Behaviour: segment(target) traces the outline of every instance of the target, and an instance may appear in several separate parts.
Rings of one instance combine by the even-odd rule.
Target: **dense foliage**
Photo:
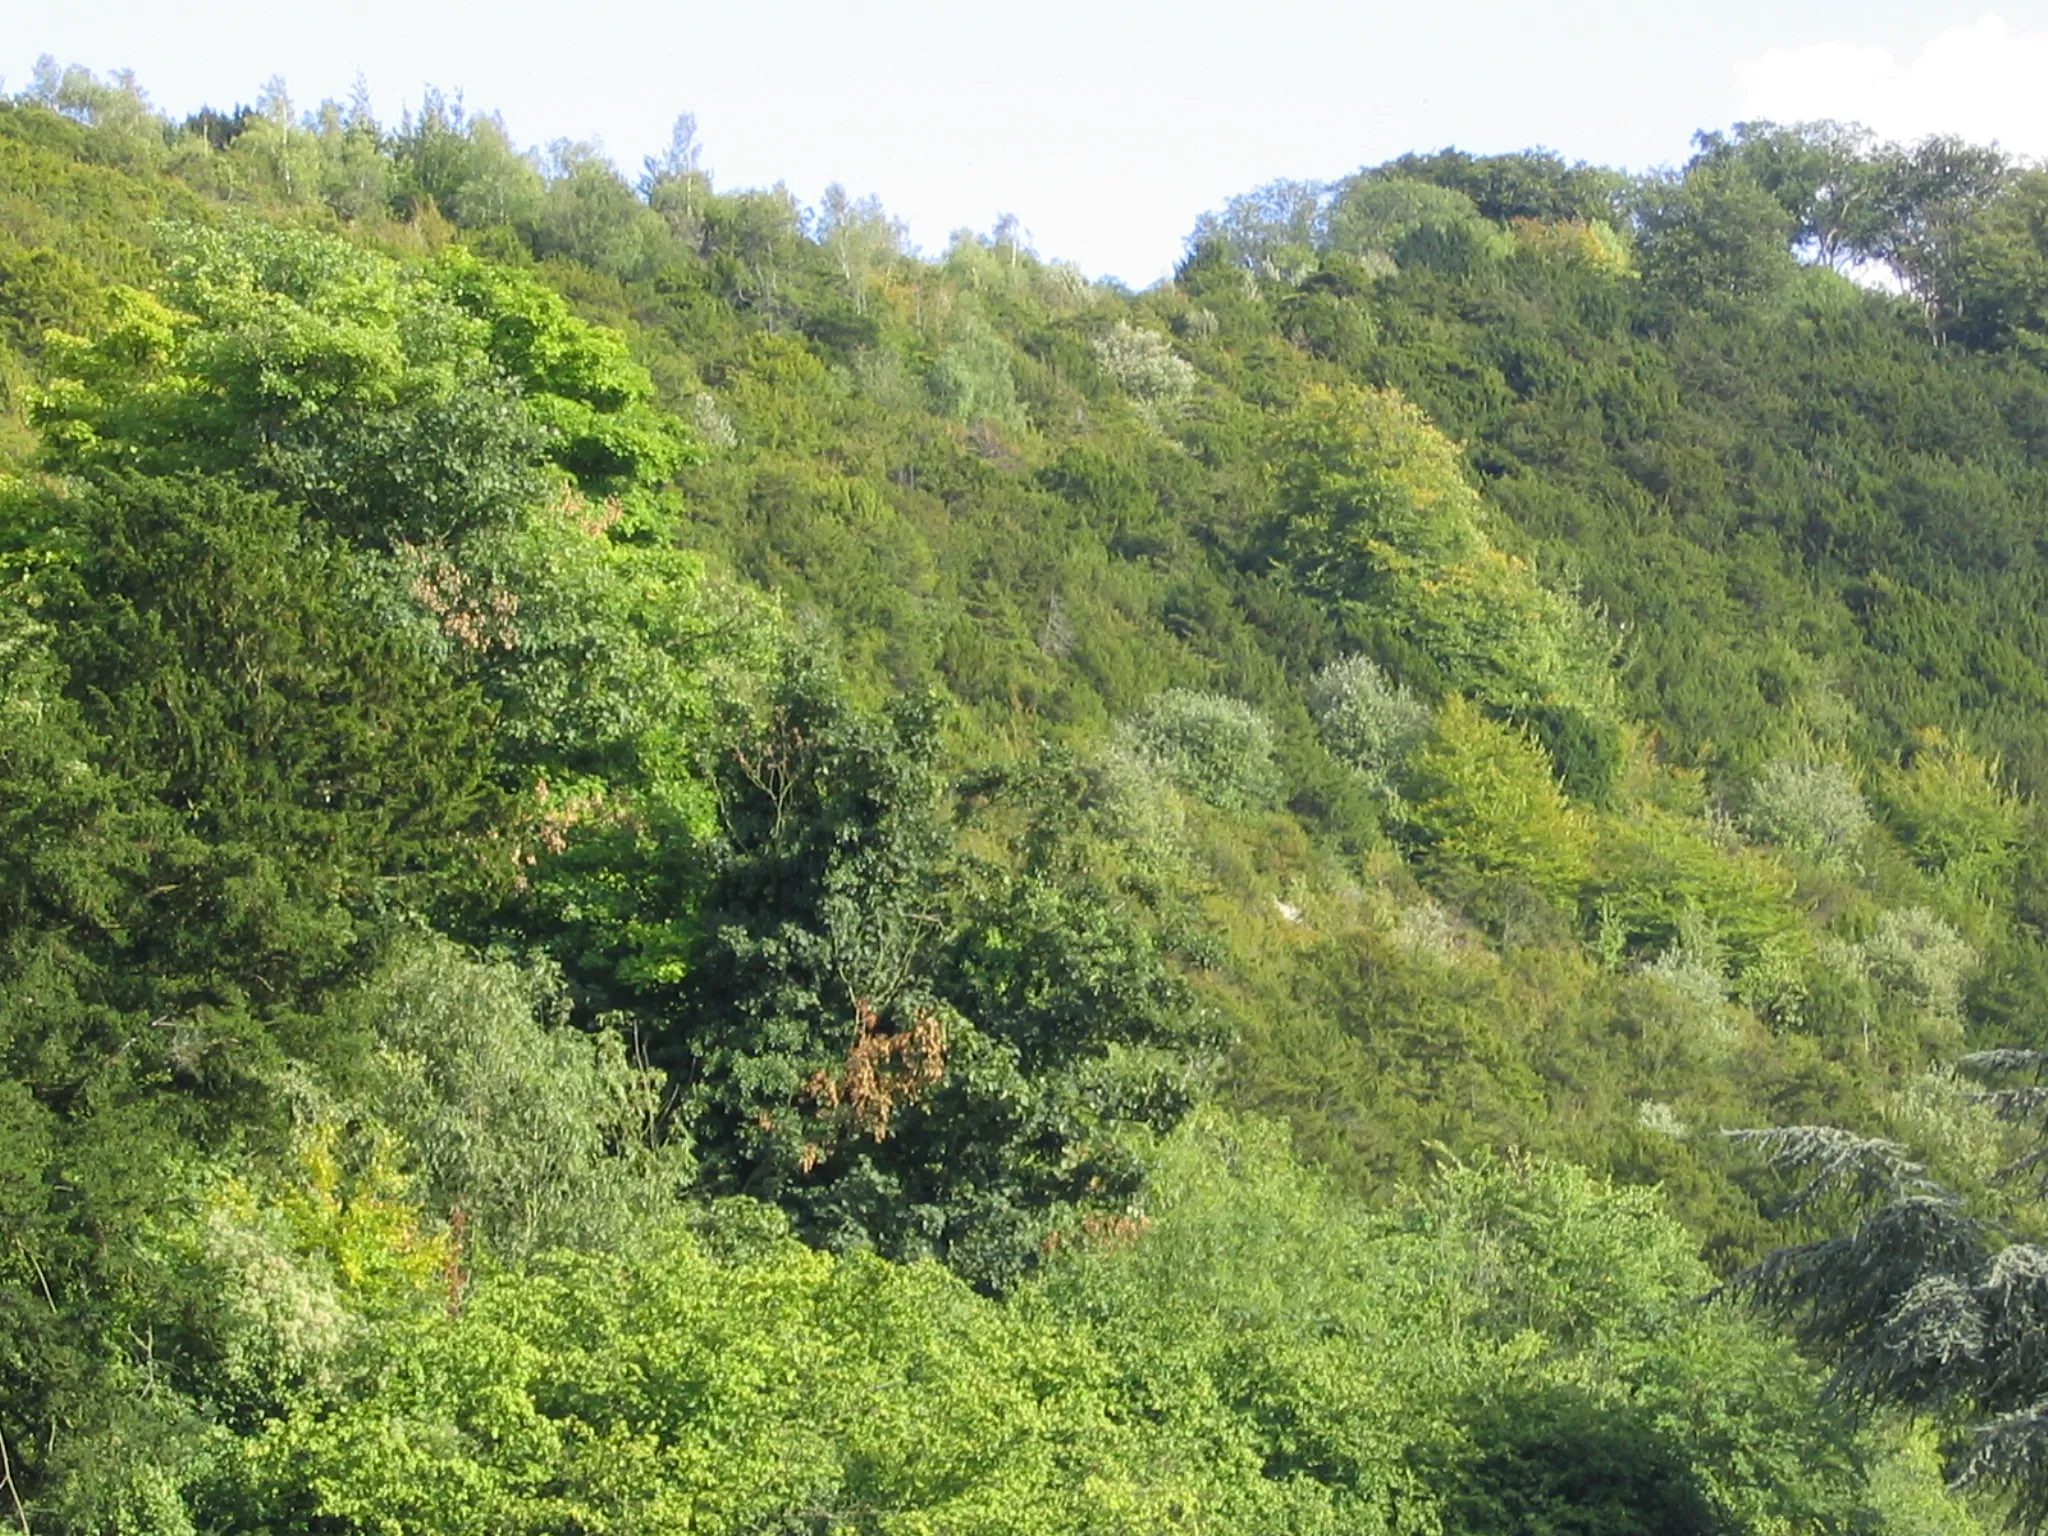
[[[29,1531],[1957,1531],[2048,1508],[2034,1454],[2008,1421],[1968,1502],[1943,1491],[1941,1428],[1850,1408],[2032,1413],[2039,1329],[2015,1278],[2034,1253],[1956,1215],[1968,1197],[2031,1233],[2036,1192],[1997,1181],[2008,1129],[1938,1065],[1972,1042],[2039,1048],[2048,726],[2042,174],[1954,142],[1891,147],[1837,125],[1741,125],[1671,175],[1635,179],[1542,156],[1413,155],[1330,185],[1262,187],[1199,221],[1176,279],[1135,295],[1036,256],[1010,223],[923,258],[873,200],[717,190],[688,124],[635,182],[583,145],[519,154],[496,121],[434,97],[394,129],[354,103],[157,117],[133,85],[48,66],[0,116],[0,1513]],[[1776,1187],[1725,1127],[1824,1119],[1795,1149],[1929,1147],[1914,1247],[1876,1227],[1769,1258]],[[1846,1393],[1713,1287],[1732,1274],[1844,1355]],[[1947,1297],[1907,1362],[1887,1340]]]

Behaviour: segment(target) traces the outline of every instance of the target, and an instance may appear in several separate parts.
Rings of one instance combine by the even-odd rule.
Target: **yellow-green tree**
[[[1592,828],[1585,815],[1568,803],[1545,754],[1525,728],[1491,719],[1472,701],[1453,695],[1439,712],[1433,734],[1419,747],[1407,774],[1405,826],[1426,863],[1441,872],[1516,881],[1555,901],[1571,901],[1591,872]]]
[[[1311,593],[1349,608],[1440,684],[1534,727],[1575,792],[1597,799],[1612,783],[1620,765],[1608,641],[1594,615],[1572,598],[1543,584],[1528,561],[1498,546],[1489,530],[1490,514],[1467,478],[1461,451],[1397,391],[1315,386],[1281,422],[1272,441],[1281,507],[1277,552]]]

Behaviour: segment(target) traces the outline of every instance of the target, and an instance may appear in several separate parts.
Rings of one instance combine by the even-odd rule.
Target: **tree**
[[[396,1139],[393,1158],[410,1178],[411,1191],[430,1220],[454,1223],[468,1251],[508,1264],[549,1248],[613,1249],[625,1243],[636,1226],[670,1218],[692,1170],[686,1145],[657,1134],[664,1087],[657,1073],[630,1061],[621,1032],[577,1027],[564,979],[550,966],[476,960],[443,939],[405,939],[336,1006],[336,1015],[374,1040],[368,1061],[346,1084],[358,1097],[350,1112]]]
[[[192,228],[175,233],[167,299],[125,289],[113,296],[112,322],[91,338],[55,338],[54,379],[37,413],[53,466],[71,471],[118,463],[167,474],[187,467],[232,476],[305,505],[346,537],[372,546],[456,541],[483,528],[505,526],[539,493],[543,435],[486,353],[478,324],[392,263],[327,237],[253,224],[228,232]],[[291,369],[274,366],[280,351],[296,358]]]
[[[1413,404],[1395,391],[1315,387],[1280,422],[1272,440],[1281,509],[1270,526],[1273,541],[1306,590],[1351,609],[1439,687],[1461,691],[1575,748],[1581,736],[1593,737],[1593,751],[1560,753],[1559,765],[1599,757],[1600,739],[1613,733],[1606,642],[1596,619],[1574,601],[1544,586],[1526,561],[1499,548],[1489,531],[1490,518],[1457,448]],[[1608,741],[1603,768],[1573,771],[1575,780],[1602,791],[1617,765],[1618,746]]]
[[[703,148],[695,115],[687,112],[678,116],[672,128],[669,145],[661,155],[646,157],[637,190],[650,207],[663,218],[673,239],[687,250],[696,251],[704,235],[703,208],[711,196],[711,178],[702,163]]]
[[[1725,306],[1780,289],[1795,270],[1791,253],[1795,216],[1743,166],[1706,161],[1697,162],[1680,177],[1648,184],[1641,193],[1637,221],[1644,248],[1643,269],[1646,281],[1684,306]]]
[[[1981,347],[2014,347],[2037,359],[2048,346],[2048,174],[2026,170],[1971,216],[1959,235],[1956,253],[1959,316],[1953,332],[1958,339]]]
[[[550,145],[543,163],[546,191],[523,230],[536,257],[573,260],[618,279],[644,274],[671,234],[658,215],[643,202],[597,146],[562,139]]]
[[[161,898],[124,925],[133,963],[173,987],[162,1003],[175,1012],[179,994],[289,1009],[306,985],[330,981],[364,937],[356,927],[412,887],[418,899],[472,878],[461,850],[498,824],[503,805],[491,777],[488,709],[476,691],[448,674],[412,629],[387,623],[348,548],[276,501],[217,480],[108,474],[76,486],[51,508],[65,537],[40,584],[71,694],[107,743],[100,760],[174,811],[206,851],[167,883]],[[510,868],[485,875],[486,884],[509,880]]]
[[[1189,690],[1171,690],[1152,699],[1123,729],[1123,743],[1163,778],[1198,799],[1224,810],[1247,812],[1270,806],[1280,787],[1271,726],[1255,708],[1225,696]]]
[[[2009,900],[2014,869],[2034,815],[2032,806],[2012,792],[2002,764],[1972,752],[1934,729],[1919,733],[1907,762],[1879,776],[1879,794],[1886,818],[1921,867],[1953,895],[1994,908]]]
[[[1731,1133],[1801,1182],[1785,1211],[1832,1217],[1847,1230],[1775,1251],[1730,1282],[1731,1290],[1792,1325],[1804,1342],[1833,1360],[1832,1392],[1853,1403],[1937,1413],[1949,1426],[1972,1426],[1956,1457],[1960,1482],[1997,1487],[2009,1496],[2014,1519],[2029,1531],[2048,1527],[2048,1359],[2048,1250],[2013,1232],[1941,1183],[1901,1143],[1822,1126]],[[1964,1071],[2007,1084],[1986,1091],[1989,1106],[2025,1133],[2030,1147],[2007,1171],[2009,1177],[2041,1178],[2048,1107],[2048,1052],[2001,1048],[1962,1058]]]
[[[639,190],[651,201],[655,189],[669,182],[703,175],[702,157],[703,151],[697,120],[693,113],[684,112],[675,119],[671,129],[669,144],[660,155],[644,157],[644,179]]]
[[[344,221],[374,220],[389,215],[394,168],[384,148],[384,132],[372,113],[366,84],[359,77],[346,105],[325,99],[316,111],[313,129],[319,152],[319,194],[331,210]]]
[[[1891,162],[1887,191],[1888,224],[1876,242],[1875,254],[1892,266],[1925,309],[1930,333],[1938,342],[1952,326],[1970,319],[1963,278],[1967,233],[1975,216],[2007,185],[2012,170],[2009,158],[1995,147],[1973,145],[1955,136],[1930,136]]]
[[[854,200],[838,182],[826,187],[814,220],[815,235],[832,255],[853,300],[856,314],[867,313],[869,280],[904,251],[909,236],[906,225],[889,216],[877,196]]]
[[[692,969],[663,1018],[669,1060],[688,1087],[687,1107],[713,1187],[782,1203],[807,1238],[827,1246],[942,1258],[982,1287],[1004,1288],[1030,1269],[1057,1213],[1120,1207],[1136,1190],[1138,1169],[1119,1133],[1133,1125],[1172,1123],[1190,1099],[1181,1056],[1204,1040],[1204,1023],[1166,967],[1158,945],[1053,838],[1026,835],[1035,854],[1014,871],[962,869],[942,819],[930,704],[912,700],[881,721],[853,711],[817,663],[796,657],[767,702],[767,714],[735,742],[720,772],[728,853],[702,904]]]
[[[328,237],[252,223],[224,231],[189,227],[170,232],[172,260],[163,298],[124,288],[112,296],[110,320],[93,337],[53,337],[53,380],[37,409],[53,468],[77,470],[113,463],[152,469],[198,466],[286,496],[363,546],[456,549],[478,535],[503,534],[549,498],[548,465],[570,476],[579,494],[613,497],[665,480],[690,454],[685,430],[651,406],[652,381],[615,335],[577,319],[552,289],[458,251],[416,270]]]
[[[52,55],[38,56],[24,98],[98,129],[101,142],[111,147],[134,168],[151,167],[162,157],[164,124],[131,70],[116,71],[110,80],[102,80],[92,71],[78,64],[60,67]]]
[[[1826,120],[1788,125],[1759,121],[1737,123],[1729,133],[1704,132],[1694,137],[1698,151],[1690,165],[1737,166],[1777,200],[1794,221],[1794,246],[1828,268],[1878,258],[1891,217],[1892,167],[1899,152],[1860,125]]]
[[[1401,265],[1417,264],[1460,277],[1471,273],[1508,248],[1499,230],[1485,219],[1463,192],[1432,183],[1363,172],[1333,187],[1324,215],[1326,248],[1362,260],[1378,259]]]
[[[461,227],[521,226],[533,216],[544,194],[543,178],[531,160],[514,149],[500,117],[468,112],[459,93],[452,102],[438,88],[428,87],[417,114],[408,110],[389,144],[401,210],[416,217],[429,206]]]
[[[1591,829],[1581,813],[1567,804],[1546,756],[1524,730],[1489,719],[1471,702],[1454,695],[1438,710],[1433,731],[1416,750],[1400,781],[1405,829],[1425,862],[1442,872],[1521,882],[1555,902],[1571,903],[1591,870]]]
[[[1354,654],[1334,662],[1317,673],[1309,692],[1309,704],[1330,751],[1362,776],[1378,794],[1391,794],[1396,776],[1431,725],[1431,711],[1368,658]]]
[[[1625,180],[1615,172],[1582,164],[1569,164],[1547,149],[1478,157],[1449,147],[1431,154],[1407,154],[1376,168],[1373,174],[1386,179],[1429,182],[1465,194],[1484,218],[1503,225],[1522,220],[1588,224],[1612,221]]]
[[[485,327],[482,350],[489,366],[516,383],[524,409],[541,433],[547,459],[571,475],[580,494],[597,498],[626,497],[662,484],[693,456],[693,446],[676,420],[655,408],[653,380],[617,333],[579,319],[559,294],[534,279],[455,250],[445,254],[424,273],[429,283]]]
[[[223,479],[99,473],[47,494],[12,493],[0,537],[35,573],[0,609],[6,663],[0,736],[0,1082],[0,1209],[16,1239],[0,1273],[0,1322],[12,1342],[0,1367],[0,1434],[12,1447],[17,1494],[65,1481],[81,1496],[118,1481],[114,1460],[161,1467],[160,1488],[196,1451],[187,1373],[200,1366],[179,1321],[208,1301],[164,1250],[164,1233],[208,1158],[283,1134],[292,1085],[356,1062],[361,1041],[324,1012],[388,936],[395,912],[469,886],[508,884],[512,870],[485,857],[503,823],[491,773],[486,708],[373,602],[354,555],[316,523]],[[161,1392],[132,1360],[131,1329],[161,1343]]]
[[[321,146],[309,122],[302,122],[281,77],[273,77],[263,88],[242,130],[234,138],[230,153],[258,167],[273,196],[286,203],[306,203],[321,191]]]
[[[1221,213],[1203,213],[1189,239],[1191,253],[1206,248],[1220,251],[1252,270],[1294,274],[1306,269],[1326,240],[1325,186],[1315,182],[1278,181],[1231,199]]]

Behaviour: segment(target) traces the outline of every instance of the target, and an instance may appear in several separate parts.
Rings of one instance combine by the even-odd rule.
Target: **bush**
[[[1391,779],[1430,728],[1430,710],[1368,658],[1355,655],[1333,662],[1315,676],[1308,693],[1308,703],[1331,753],[1361,774],[1377,792],[1391,793]]]
[[[1185,806],[1169,786],[1162,784],[1151,759],[1121,743],[1105,753],[1094,771],[1091,795],[1102,827],[1108,834],[1149,853],[1160,854],[1179,847],[1185,832]]]
[[[1515,711],[1550,756],[1568,794],[1591,805],[1607,803],[1625,763],[1621,730],[1613,720],[1571,706],[1546,705]]]
[[[1017,399],[1012,353],[1004,339],[975,311],[963,310],[955,318],[948,341],[934,362],[927,381],[938,411],[962,423],[993,422],[1017,431],[1025,426],[1025,417]]]
[[[1996,901],[2008,892],[2018,849],[2026,836],[2029,808],[2005,787],[2002,765],[1953,745],[1937,732],[1923,732],[1908,766],[1880,776],[1878,790],[1889,821],[1921,866],[1958,896],[1981,901]]]
[[[1664,1023],[1692,1055],[1711,1055],[1724,1051],[1736,1041],[1738,1030],[1728,1004],[1729,983],[1725,950],[1710,921],[1694,911],[1681,914],[1678,939],[1668,948],[1641,966],[1639,974],[1661,987],[1671,1006]]]
[[[1281,789],[1271,726],[1253,706],[1227,696],[1178,688],[1157,696],[1124,726],[1125,746],[1145,759],[1180,789],[1221,810],[1245,810],[1269,805]]]
[[[654,1134],[662,1093],[657,1075],[634,1067],[618,1034],[573,1027],[561,982],[546,969],[475,961],[444,939],[425,939],[405,945],[356,995],[353,1010],[377,1040],[368,1092],[374,1113],[401,1134],[411,1154],[416,1192],[436,1215],[461,1211],[471,1233],[500,1258],[520,1257],[556,1244],[611,1245],[672,1202],[694,1167],[683,1145],[661,1145]]]
[[[1752,787],[1749,828],[1760,837],[1832,869],[1850,865],[1871,825],[1872,816],[1849,769],[1838,763],[1804,765],[1781,759],[1767,765]]]
[[[1447,685],[1499,711],[1533,719],[1538,712],[1576,713],[1599,722],[1613,717],[1612,639],[1598,613],[1541,581],[1529,561],[1498,546],[1490,531],[1496,520],[1472,484],[1464,452],[1398,391],[1316,386],[1279,420],[1271,444],[1281,516],[1270,526],[1275,555],[1291,566],[1304,591],[1398,642],[1433,667]],[[1598,737],[1591,724],[1579,733]]]
[[[1886,912],[1859,948],[1862,962],[1868,973],[1886,995],[1937,1019],[1947,1021],[1960,1020],[1963,986],[1978,962],[1975,950],[1954,927],[1923,907]]]
[[[1194,367],[1178,355],[1165,337],[1119,320],[1110,331],[1093,339],[1093,349],[1100,365],[1146,414],[1171,413],[1183,405],[1193,391],[1198,376]]]

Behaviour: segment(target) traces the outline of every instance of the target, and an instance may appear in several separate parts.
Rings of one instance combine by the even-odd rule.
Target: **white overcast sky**
[[[664,144],[679,112],[695,112],[708,165],[723,188],[783,182],[808,203],[831,181],[881,198],[928,250],[960,226],[987,230],[1001,211],[1017,214],[1041,251],[1141,287],[1169,271],[1198,212],[1274,177],[1326,178],[1410,150],[1454,145],[1482,153],[1540,145],[1579,158],[1640,169],[1683,161],[1692,131],[1757,116],[1856,118],[1892,136],[1947,130],[2048,156],[2048,0],[2004,0],[1995,8],[1930,0],[1562,0],[1264,0],[1051,0],[1005,5],[908,0],[503,0],[492,6],[433,0],[204,0],[0,0],[0,80],[19,90],[41,53],[103,72],[132,67],[158,107],[176,113],[252,100],[266,78],[282,75],[299,105],[346,96],[358,74],[391,121],[431,83],[502,115],[518,143],[596,139],[629,171]]]

